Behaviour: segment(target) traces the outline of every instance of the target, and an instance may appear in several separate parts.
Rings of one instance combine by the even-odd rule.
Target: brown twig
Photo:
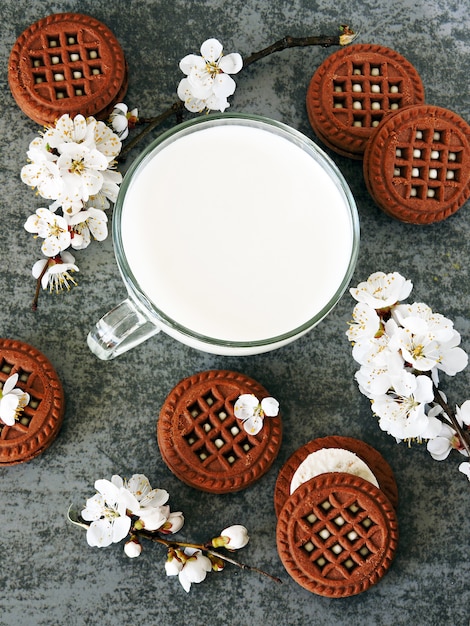
[[[155,128],[165,121],[165,120],[174,115],[178,116],[178,112],[180,112],[185,104],[181,101],[175,103],[161,114],[155,117],[149,118],[145,118],[146,127],[137,134],[121,151],[118,160],[124,160],[129,152],[144,138]]]
[[[344,35],[337,35],[335,36],[316,36],[296,38],[290,36],[286,36],[260,51],[253,53],[243,60],[243,67],[242,69],[247,67],[253,63],[274,53],[282,51],[289,48],[298,47],[303,47],[316,46],[327,47],[339,45],[344,45],[341,39]],[[343,29],[348,29],[350,28],[344,25]]]

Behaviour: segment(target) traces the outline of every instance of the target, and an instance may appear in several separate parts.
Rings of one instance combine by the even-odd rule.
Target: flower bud
[[[211,562],[212,566],[212,571],[218,572],[223,570],[225,566],[225,562],[220,558],[212,554],[208,554],[208,557]]]
[[[137,537],[132,535],[130,539],[124,546],[124,551],[126,555],[130,558],[134,558],[139,556],[142,551],[142,547]]]
[[[163,533],[175,533],[179,531],[183,527],[184,523],[184,517],[182,512],[171,512],[167,520],[164,524],[159,530]]]
[[[203,554],[200,550],[194,550],[190,548],[186,548],[185,553],[188,557],[184,565],[179,573],[179,580],[186,592],[189,592],[192,583],[201,583],[206,577],[207,573],[212,570],[212,564],[209,558]]]
[[[233,525],[228,527],[222,531],[219,537],[212,539],[212,545],[215,547],[220,547],[222,546],[230,550],[235,550],[240,549],[247,545],[249,538],[247,529],[241,525]]]
[[[184,564],[178,555],[179,551],[174,550],[173,548],[169,548],[167,556],[167,559],[165,563],[165,568],[167,576],[177,576],[182,569]]]

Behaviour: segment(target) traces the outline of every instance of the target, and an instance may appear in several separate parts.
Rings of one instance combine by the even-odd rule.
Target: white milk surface
[[[272,338],[294,330],[314,317],[332,298],[345,276],[352,251],[353,227],[346,201],[333,180],[310,155],[286,139],[257,128],[230,125],[202,129],[179,139],[159,152],[138,173],[127,191],[122,210],[122,238],[125,255],[139,287],[166,316],[197,333],[225,341],[251,341]]]

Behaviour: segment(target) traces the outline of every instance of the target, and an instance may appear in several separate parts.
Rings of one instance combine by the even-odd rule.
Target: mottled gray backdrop
[[[78,255],[80,286],[67,295],[42,297],[36,314],[29,309],[34,286],[29,269],[39,257],[39,243],[23,230],[24,220],[42,203],[18,178],[28,145],[39,129],[15,105],[7,84],[8,57],[15,40],[28,25],[56,11],[88,12],[109,26],[122,44],[129,64],[129,89],[126,101],[144,116],[160,113],[175,101],[180,59],[211,36],[221,39],[227,51],[238,51],[245,56],[286,35],[334,34],[340,22],[361,29],[360,41],[382,44],[400,52],[413,63],[424,81],[427,102],[454,110],[468,121],[470,114],[468,71],[470,65],[469,0],[173,0],[51,1],[1,0],[0,178],[1,336],[26,341],[45,353],[55,365],[65,388],[67,407],[61,436],[46,453],[27,464],[0,469],[0,626],[108,626],[112,624],[249,626],[269,623],[284,626],[388,625],[469,626],[469,483],[457,470],[460,454],[438,464],[420,446],[409,450],[380,431],[353,379],[355,368],[344,333],[354,303],[347,293],[331,315],[307,336],[275,353],[241,359],[204,355],[161,335],[111,363],[100,363],[88,350],[85,338],[95,321],[126,294],[119,278],[111,239]],[[307,593],[287,576],[276,552],[272,494],[277,472],[292,452],[311,438],[330,434],[357,436],[378,448],[395,470],[400,492],[400,542],[396,560],[382,582],[364,594],[344,600],[330,600]],[[183,377],[208,368],[232,368],[256,378],[281,401],[286,431],[281,452],[270,473],[247,492],[217,497],[201,494],[181,484],[167,469],[160,458],[154,434],[157,415],[167,393]],[[245,523],[253,539],[241,555],[244,560],[283,578],[282,586],[231,567],[185,593],[176,579],[165,578],[163,548],[148,545],[141,557],[130,562],[119,545],[104,549],[89,549],[83,533],[65,522],[69,503],[82,504],[93,492],[94,479],[136,472],[146,473],[153,483],[170,491],[172,507],[186,512],[185,537],[202,540],[232,523]],[[363,238],[354,283],[364,279],[373,271],[399,271],[416,284],[412,296],[454,319],[465,349],[470,350],[469,296],[469,204],[447,221],[428,227],[409,226],[389,219],[372,203],[364,184],[360,163],[330,153],[346,178],[357,200]],[[239,75],[230,111],[265,115],[287,123],[314,138],[305,110],[305,93],[311,75],[332,49],[312,48],[287,50],[263,60]],[[468,370],[442,383],[452,405],[470,397]]]

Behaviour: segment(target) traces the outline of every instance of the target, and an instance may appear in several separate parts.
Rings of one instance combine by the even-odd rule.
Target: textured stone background
[[[427,102],[452,109],[468,120],[470,116],[468,69],[470,65],[469,0],[218,0],[48,1],[2,0],[0,99],[0,170],[1,253],[0,335],[29,342],[50,357],[63,382],[68,406],[60,437],[46,453],[27,464],[0,469],[0,626],[33,626],[137,624],[241,626],[268,622],[282,626],[390,625],[465,626],[470,622],[468,484],[457,470],[460,454],[442,463],[434,462],[422,446],[408,449],[380,431],[353,379],[355,367],[344,332],[354,303],[348,293],[322,324],[296,343],[271,354],[241,358],[225,358],[199,353],[161,335],[114,361],[103,365],[89,352],[84,338],[95,321],[126,294],[115,263],[111,239],[78,255],[80,284],[69,295],[42,298],[38,312],[30,312],[30,302],[34,286],[29,270],[39,255],[39,244],[23,230],[23,222],[41,203],[19,179],[28,144],[39,128],[16,107],[7,84],[8,57],[15,40],[29,24],[58,10],[89,13],[109,26],[123,45],[131,73],[127,102],[145,116],[161,112],[175,100],[179,60],[211,35],[220,38],[226,50],[248,55],[283,36],[335,33],[338,24],[346,22],[361,29],[360,41],[387,45],[409,58],[424,81]],[[330,600],[309,594],[287,576],[276,553],[272,494],[277,472],[292,452],[309,439],[330,434],[357,436],[378,448],[396,471],[401,500],[399,512],[401,535],[397,557],[386,578],[366,593],[346,600]],[[220,498],[201,494],[179,483],[161,461],[154,434],[156,417],[167,393],[183,377],[206,369],[223,367],[241,371],[261,381],[282,403],[285,428],[282,450],[270,473],[249,490]],[[140,558],[130,562],[119,546],[91,550],[81,532],[65,522],[69,503],[80,505],[93,493],[94,479],[139,471],[170,492],[172,508],[186,512],[185,536],[201,540],[233,522],[248,525],[252,539],[242,558],[284,579],[281,586],[231,567],[185,594],[176,579],[167,579],[163,570],[164,552],[159,546],[148,546]],[[357,201],[363,233],[354,284],[375,271],[399,271],[416,284],[412,296],[454,319],[467,352],[470,348],[469,297],[469,205],[441,224],[423,228],[395,222],[383,215],[367,195],[360,164],[331,154],[349,183]],[[238,87],[230,111],[266,115],[285,122],[313,137],[304,106],[306,87],[315,68],[332,52],[326,48],[288,50],[257,63],[237,78]],[[469,398],[469,370],[442,383],[452,404]]]

